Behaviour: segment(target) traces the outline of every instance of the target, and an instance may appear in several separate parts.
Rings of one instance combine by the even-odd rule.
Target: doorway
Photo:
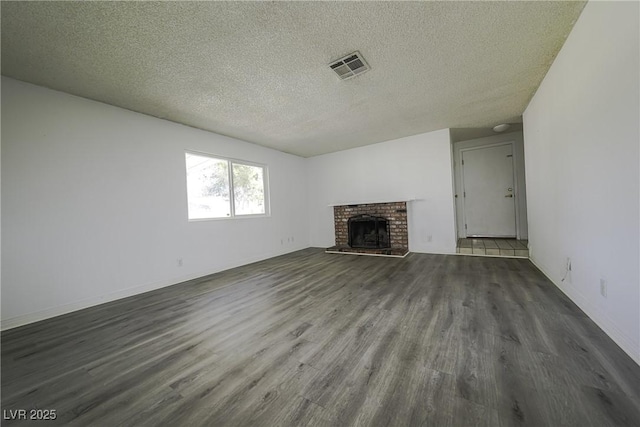
[[[509,237],[513,238],[517,237],[516,227],[515,186],[513,156],[513,144],[509,142],[500,144],[461,150],[462,180],[463,193],[462,204],[464,216],[466,237]]]
[[[487,238],[527,240],[526,191],[524,160],[524,144],[522,132],[509,133],[461,141],[452,141],[452,145],[455,187],[454,192],[456,209],[457,239],[486,237]]]

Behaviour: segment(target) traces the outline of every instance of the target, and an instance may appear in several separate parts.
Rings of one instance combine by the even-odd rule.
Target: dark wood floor
[[[403,259],[326,254],[321,249],[309,249],[2,333],[2,407],[5,411],[20,409],[56,409],[58,419],[46,425],[253,425],[276,426],[326,425],[455,426],[583,426],[640,425],[640,368],[569,301],[528,260],[413,254]],[[4,420],[3,425],[17,425],[22,422]]]

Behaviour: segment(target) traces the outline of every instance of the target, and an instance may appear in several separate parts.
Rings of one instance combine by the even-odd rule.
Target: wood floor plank
[[[48,425],[112,425],[133,426],[182,425],[373,426],[384,425],[565,426],[640,425],[640,368],[527,260],[414,254],[402,259],[328,254],[319,249],[307,249],[44,321],[2,333],[2,407],[6,410],[41,408],[56,409],[58,418]],[[30,425],[29,421],[5,419],[3,425]]]

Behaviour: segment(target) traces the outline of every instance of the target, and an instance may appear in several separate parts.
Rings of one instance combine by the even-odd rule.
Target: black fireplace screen
[[[388,221],[384,218],[367,215],[360,215],[349,218],[348,222],[348,243],[351,248],[390,248],[390,237],[388,225]]]

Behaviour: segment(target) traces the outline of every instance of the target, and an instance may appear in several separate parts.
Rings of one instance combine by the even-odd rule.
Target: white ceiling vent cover
[[[354,52],[330,64],[330,68],[338,75],[341,80],[346,80],[368,71],[370,68],[362,56],[359,52]]]

